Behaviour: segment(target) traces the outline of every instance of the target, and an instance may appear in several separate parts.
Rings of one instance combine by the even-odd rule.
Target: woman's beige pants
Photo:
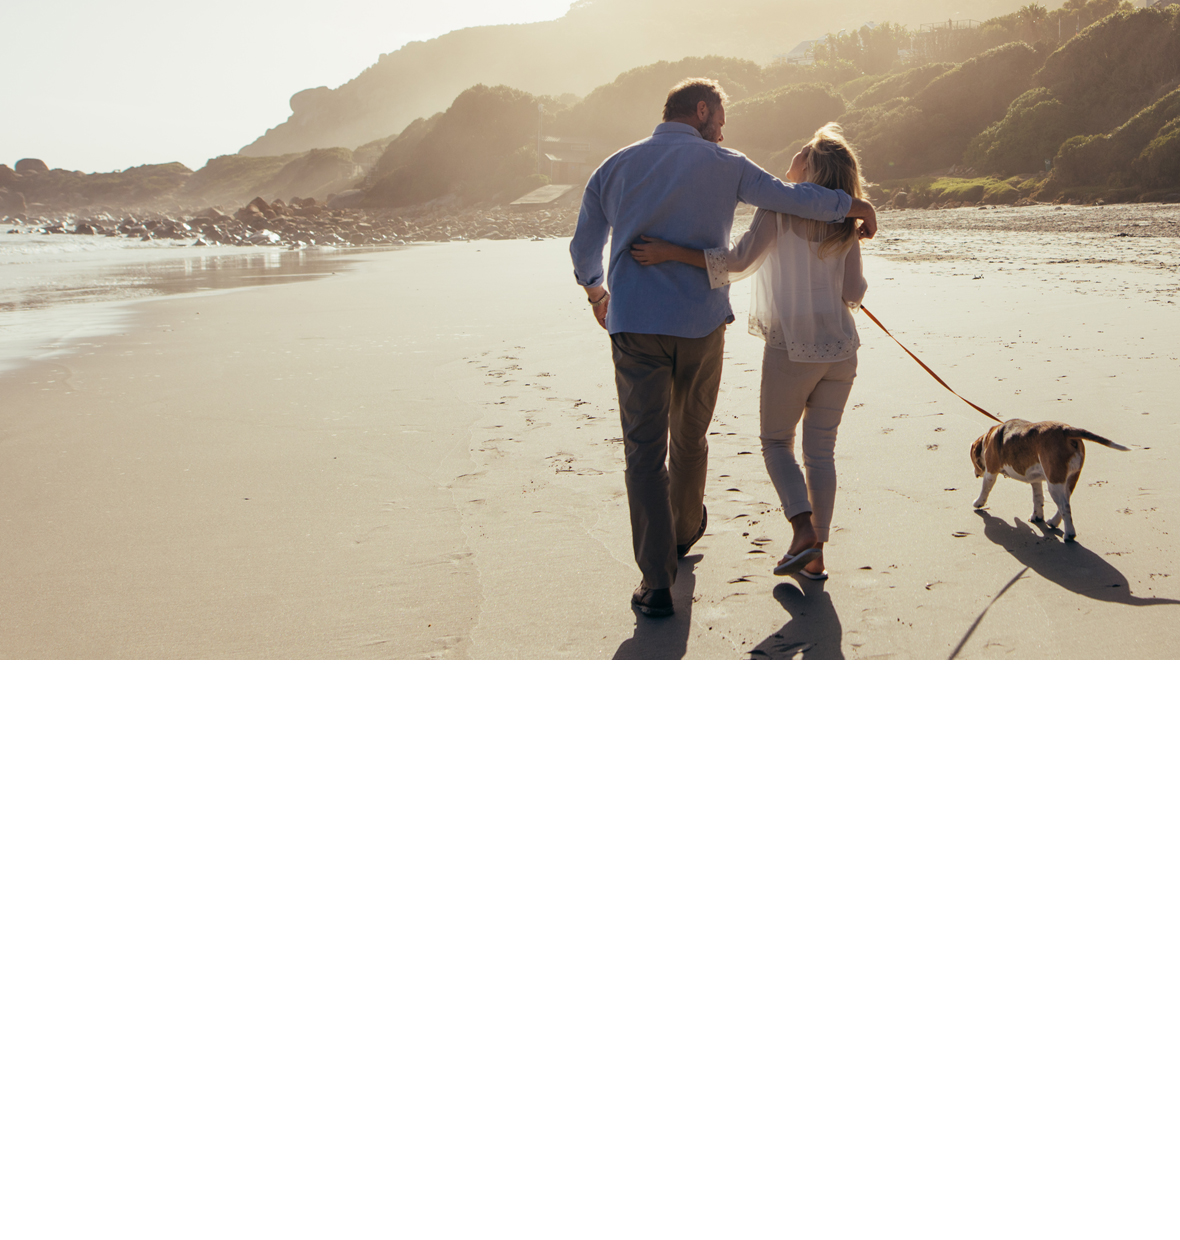
[[[837,432],[856,374],[856,356],[834,363],[792,362],[785,349],[767,346],[764,351],[760,405],[762,450],[767,471],[781,501],[787,520],[810,511],[818,540],[828,542],[837,484],[834,454]],[[794,453],[796,428],[802,419],[802,452],[806,478]]]

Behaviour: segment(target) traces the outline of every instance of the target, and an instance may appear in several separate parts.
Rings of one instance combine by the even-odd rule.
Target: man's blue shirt
[[[728,247],[735,208],[739,202],[800,217],[835,222],[843,219],[852,204],[848,193],[808,184],[785,184],[741,154],[704,139],[692,126],[674,121],[658,124],[651,137],[616,152],[595,171],[585,189],[579,219],[570,248],[577,282],[585,287],[603,284],[602,256],[608,236],[612,235],[607,285],[611,294],[606,323],[609,332],[665,334],[693,338],[703,337],[733,319],[727,286],[711,291],[706,271],[677,261],[643,267],[630,257],[629,247],[644,234],[696,249]]]

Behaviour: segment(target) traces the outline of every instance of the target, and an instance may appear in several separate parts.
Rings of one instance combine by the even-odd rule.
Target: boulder
[[[40,173],[48,173],[49,169],[46,163],[39,159],[25,158],[17,161],[15,165],[15,170],[17,174]]]
[[[364,197],[364,190],[349,190],[331,195],[327,201],[327,206],[334,209],[358,205]]]
[[[5,164],[0,164],[0,188],[19,184],[22,178],[16,171]]]
[[[79,221],[73,230],[75,235],[95,235],[96,230],[92,224],[86,221]]]

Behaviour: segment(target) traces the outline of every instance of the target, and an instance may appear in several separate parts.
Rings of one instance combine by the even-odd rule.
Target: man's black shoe
[[[707,522],[707,509],[703,506],[701,524],[697,532],[688,543],[677,546],[677,558],[684,558],[692,547],[702,536],[706,530]]]
[[[632,598],[632,607],[645,616],[656,618],[668,617],[674,614],[674,610],[671,592],[669,588],[656,589],[647,587],[642,581],[640,585],[634,592]]]

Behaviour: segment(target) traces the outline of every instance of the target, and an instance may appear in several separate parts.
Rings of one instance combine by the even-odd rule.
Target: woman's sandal
[[[828,579],[829,575],[825,570],[818,573],[814,573],[803,569],[798,569],[797,575],[811,581],[824,581]]]
[[[823,548],[817,545],[792,554],[788,553],[773,569],[773,573],[780,576],[795,573],[799,573],[817,579],[811,574],[804,573],[802,566],[823,555]]]

